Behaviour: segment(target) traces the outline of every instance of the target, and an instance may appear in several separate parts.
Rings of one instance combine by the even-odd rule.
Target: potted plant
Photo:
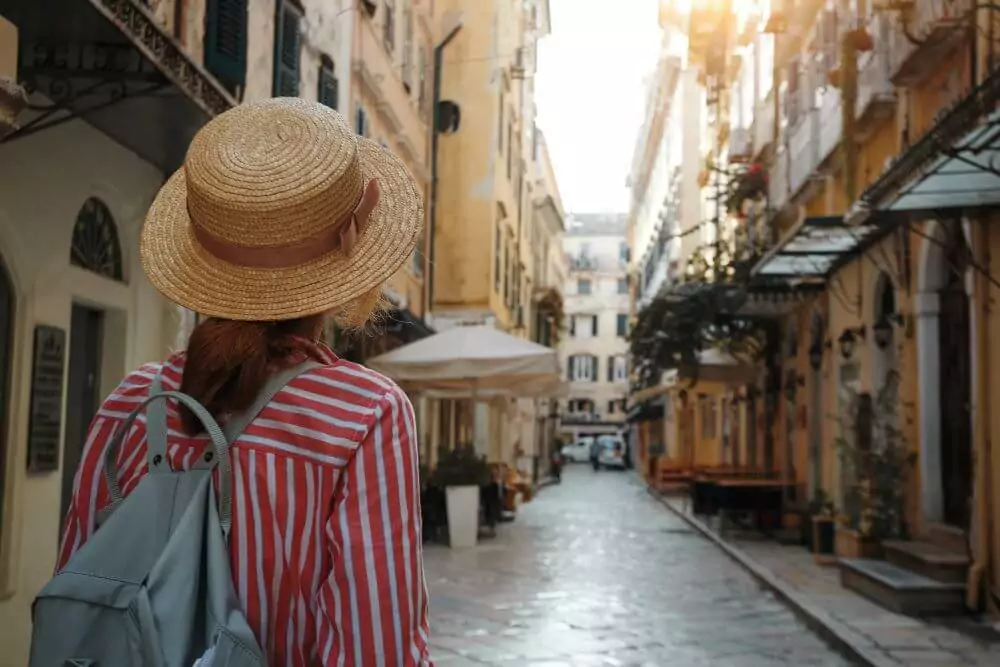
[[[875,558],[881,556],[881,542],[888,539],[907,537],[908,532],[905,515],[905,492],[908,475],[916,460],[916,454],[910,451],[898,425],[898,374],[891,370],[876,400],[866,393],[858,394],[852,402],[853,436],[849,439],[842,434],[837,443],[845,469],[852,481],[845,490],[844,502],[845,510],[836,528],[836,553],[840,558]]]
[[[471,444],[465,444],[448,451],[443,448],[439,456],[438,464],[431,477],[431,483],[436,487],[445,489],[446,499],[446,509],[449,543],[452,548],[465,548],[475,546],[477,542],[479,523],[480,488],[491,482],[491,470],[484,457],[478,455]]]
[[[824,490],[818,489],[806,507],[804,520],[801,524],[801,544],[809,549],[813,553],[820,553],[818,547],[824,540],[822,535],[818,534],[817,530],[823,532],[829,529],[830,554],[833,549],[833,528],[832,523],[834,515],[834,505]]]

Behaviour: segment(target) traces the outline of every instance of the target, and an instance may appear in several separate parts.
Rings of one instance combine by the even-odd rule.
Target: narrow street
[[[593,473],[588,466],[571,466],[561,484],[543,489],[535,500],[522,508],[516,521],[502,526],[497,537],[468,552],[453,552],[440,546],[427,547],[425,565],[431,596],[433,654],[438,665],[529,665],[557,667],[563,665],[728,665],[744,667],[775,665],[845,665],[849,664],[801,624],[794,615],[729,558],[647,494],[631,473],[607,472]]]

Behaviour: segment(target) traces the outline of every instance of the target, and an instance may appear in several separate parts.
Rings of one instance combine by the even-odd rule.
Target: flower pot
[[[856,558],[871,559],[881,557],[882,553],[879,542],[869,537],[861,535],[857,530],[838,525],[836,529],[835,542],[835,550],[838,558]]]
[[[478,535],[479,511],[479,496],[480,490],[478,486],[470,485],[468,486],[447,486],[446,491],[446,506],[449,541],[451,548],[467,548],[476,546]]]

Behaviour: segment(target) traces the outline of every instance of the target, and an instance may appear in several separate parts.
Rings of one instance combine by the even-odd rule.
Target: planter
[[[809,547],[811,552],[816,555],[817,560],[829,559],[835,555],[835,525],[832,517],[825,515],[816,515],[812,517],[811,525],[812,529],[809,541]]]
[[[479,498],[480,490],[478,486],[470,485],[468,486],[450,486],[446,488],[446,506],[449,542],[451,548],[468,548],[476,546],[478,535],[479,511]]]
[[[882,551],[880,543],[872,538],[863,536],[856,530],[837,525],[836,529],[835,542],[835,550],[838,558],[853,558],[872,559],[881,557]]]

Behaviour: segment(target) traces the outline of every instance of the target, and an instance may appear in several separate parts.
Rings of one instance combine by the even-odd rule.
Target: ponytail
[[[304,318],[275,322],[249,322],[210,318],[196,325],[189,340],[180,390],[200,402],[216,420],[249,408],[272,373],[288,367],[296,356],[310,356],[311,350],[309,342],[318,338],[323,328],[324,315],[314,315]],[[180,415],[185,433],[196,435],[204,430],[198,418],[186,406],[180,406]]]

